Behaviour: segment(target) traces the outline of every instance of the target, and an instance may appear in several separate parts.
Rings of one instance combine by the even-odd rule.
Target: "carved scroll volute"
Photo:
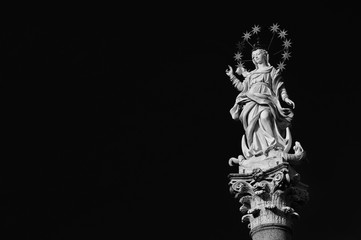
[[[252,195],[252,186],[248,183],[244,181],[240,180],[232,180],[230,183],[230,192],[233,194],[235,194],[235,198],[240,198],[246,195]]]
[[[291,181],[288,169],[281,169],[281,170],[275,173],[272,177],[272,192],[276,192],[278,190],[284,190],[290,185]]]

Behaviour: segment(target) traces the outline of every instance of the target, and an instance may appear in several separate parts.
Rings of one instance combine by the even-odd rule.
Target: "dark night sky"
[[[229,157],[240,155],[241,125],[231,119],[229,112],[237,93],[228,80],[225,70],[229,64],[234,65],[233,56],[242,33],[256,24],[267,27],[276,22],[288,30],[293,43],[292,56],[283,75],[289,95],[296,103],[295,116],[291,130],[294,139],[300,141],[308,154],[309,161],[297,168],[304,183],[310,185],[310,202],[302,209],[300,221],[296,223],[294,239],[359,239],[357,216],[361,212],[356,205],[360,202],[357,163],[360,157],[358,153],[360,131],[358,127],[359,81],[358,67],[360,60],[358,25],[361,17],[354,6],[324,5],[294,5],[287,7],[268,5],[261,9],[251,5],[216,5],[198,6],[173,4],[168,6],[144,6],[107,10],[69,17],[31,18],[10,18],[1,27],[1,74],[2,144],[0,213],[1,219],[1,234],[8,235],[7,239],[141,239],[145,238],[172,239],[196,238],[201,239],[249,239],[247,226],[240,221],[239,205],[228,191],[228,174],[238,170],[227,165]]]

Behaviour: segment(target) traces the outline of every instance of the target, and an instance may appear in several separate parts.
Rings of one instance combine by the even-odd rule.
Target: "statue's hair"
[[[251,51],[253,52],[257,50],[260,50],[262,53],[266,55],[266,65],[269,66],[270,66],[269,59],[269,55],[267,51],[267,50],[260,48],[258,48]],[[252,61],[254,64],[256,69],[258,68],[256,63],[253,58],[253,55],[252,57]]]

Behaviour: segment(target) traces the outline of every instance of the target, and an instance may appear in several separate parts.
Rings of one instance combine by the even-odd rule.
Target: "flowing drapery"
[[[276,149],[285,150],[287,144],[286,131],[290,125],[293,115],[292,109],[282,107],[279,101],[282,95],[286,96],[287,94],[280,76],[275,68],[272,66],[262,70],[255,70],[249,73],[239,88],[241,91],[237,97],[234,105],[230,111],[233,119],[242,121],[245,133],[244,136],[246,144],[242,148],[243,154],[248,158],[252,156],[257,156],[266,153],[272,149]],[[266,113],[267,118],[262,118],[262,112]]]

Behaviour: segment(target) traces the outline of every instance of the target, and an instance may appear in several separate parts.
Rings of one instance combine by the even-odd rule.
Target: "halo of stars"
[[[286,63],[285,62],[291,58],[291,54],[290,49],[292,45],[291,41],[288,37],[288,33],[286,29],[282,29],[278,23],[274,23],[268,28],[272,35],[268,47],[269,48],[273,42],[274,38],[276,38],[282,41],[282,45],[280,50],[274,53],[268,53],[271,55],[281,54],[281,60],[277,63],[277,68],[281,71],[285,70]],[[243,52],[247,45],[253,47],[253,44],[251,42],[252,37],[257,35],[261,32],[262,28],[258,25],[254,25],[250,31],[245,31],[242,35],[242,41],[237,42],[237,51],[233,57],[236,62],[236,67],[244,67],[244,62],[252,60],[244,60],[243,57],[244,56]]]

